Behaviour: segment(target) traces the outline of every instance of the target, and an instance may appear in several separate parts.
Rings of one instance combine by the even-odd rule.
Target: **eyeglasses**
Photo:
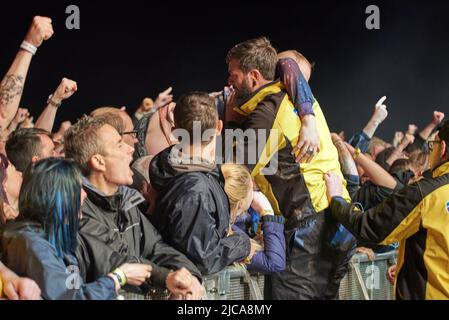
[[[132,131],[124,132],[121,134],[122,136],[125,135],[130,135],[135,138],[137,138],[138,130],[134,130]]]
[[[427,142],[429,150],[432,151],[434,146],[434,144],[440,143],[443,141],[441,140],[431,140]]]

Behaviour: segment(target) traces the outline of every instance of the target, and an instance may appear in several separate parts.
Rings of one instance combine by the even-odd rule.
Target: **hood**
[[[87,194],[89,200],[93,202],[96,205],[106,210],[111,211],[127,211],[145,201],[144,197],[137,191],[133,189],[129,188],[125,186],[120,186],[117,192],[113,195],[109,196],[105,195],[102,191],[94,187],[87,178],[83,177],[83,186]]]
[[[160,191],[173,181],[176,178],[184,174],[191,172],[203,172],[214,175],[218,178],[220,175],[219,165],[218,167],[215,162],[209,162],[203,159],[199,159],[193,163],[186,163],[187,158],[172,154],[172,148],[175,146],[171,146],[156,155],[151,162],[149,168],[149,173],[151,185],[154,188],[158,191]]]

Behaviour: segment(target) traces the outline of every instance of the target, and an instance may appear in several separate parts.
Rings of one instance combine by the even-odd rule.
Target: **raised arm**
[[[396,147],[392,153],[385,162],[390,166],[394,163],[397,159],[404,158],[403,153],[405,149],[406,149],[408,145],[413,144],[415,138],[413,135],[406,133],[403,139],[400,144]]]
[[[28,109],[24,108],[18,108],[17,112],[15,116],[11,122],[8,127],[9,132],[12,132],[17,129],[18,126],[27,119],[30,115]]]
[[[53,35],[53,30],[50,18],[35,16],[30,28],[12,64],[0,84],[0,126],[3,130],[8,127],[15,116],[19,105],[22,94],[25,81],[33,55],[36,49],[41,45],[44,40],[48,40]]]
[[[422,198],[419,186],[415,185],[407,186],[388,198],[378,206],[370,209],[363,213],[354,204],[349,204],[340,196],[342,191],[340,178],[335,174],[331,172],[325,175],[327,190],[327,195],[330,202],[330,209],[333,216],[359,240],[386,245],[408,238],[419,230],[420,222],[422,215]]]
[[[49,99],[48,104],[35,123],[35,127],[43,129],[49,132],[52,132],[53,127],[55,119],[56,113],[63,100],[65,100],[72,96],[77,90],[77,84],[75,81],[65,78],[63,78],[61,82],[55,91]]]
[[[320,139],[313,110],[314,97],[308,83],[304,77],[297,63],[291,58],[284,58],[279,60],[277,67],[277,73],[285,87],[288,94],[294,104],[296,110],[298,115],[301,119],[301,126],[298,143],[292,151],[294,155],[299,149],[299,154],[295,161],[300,162],[309,162],[316,153],[320,151]]]
[[[350,138],[349,142],[354,148],[358,148],[364,153],[368,152],[370,142],[375,132],[380,124],[385,120],[388,115],[388,111],[384,102],[387,98],[384,96],[380,98],[374,107],[374,111],[370,119],[363,129],[362,131],[358,132]]]
[[[338,134],[332,132],[331,137],[333,142],[338,151],[339,159],[340,164],[342,173],[347,176],[359,176],[355,162],[351,153],[346,147],[344,142]]]
[[[384,96],[375,104],[373,115],[364,128],[363,131],[369,138],[372,138],[379,125],[385,120],[388,115],[387,107],[384,103],[387,98]]]
[[[355,162],[363,168],[370,179],[375,185],[391,189],[395,189],[397,184],[396,180],[385,170],[379,165],[374,161],[365,156],[363,153],[358,153],[358,151],[346,142],[345,144],[348,150],[355,158]]]
[[[421,130],[419,134],[420,136],[423,140],[427,140],[430,136],[433,130],[441,123],[445,116],[444,112],[434,111],[432,121],[422,130]]]

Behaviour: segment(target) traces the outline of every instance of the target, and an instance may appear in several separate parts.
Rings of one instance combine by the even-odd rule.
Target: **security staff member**
[[[393,195],[378,206],[362,213],[353,205],[349,204],[340,197],[341,191],[341,183],[336,175],[329,173],[325,177],[328,188],[328,197],[332,199],[331,204],[332,215],[359,239],[385,245],[400,241],[395,284],[396,299],[449,299],[449,150],[449,121],[444,122],[434,140],[428,141],[430,152],[430,167],[432,171],[432,177],[423,179],[402,189],[399,193]]]

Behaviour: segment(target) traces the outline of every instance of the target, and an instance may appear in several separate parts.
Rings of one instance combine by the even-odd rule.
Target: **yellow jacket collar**
[[[234,107],[234,111],[240,114],[245,116],[249,115],[253,111],[254,111],[258,104],[263,101],[266,96],[277,93],[283,90],[284,87],[280,81],[272,82],[262,87],[253,94],[244,104],[239,107]]]
[[[445,174],[449,174],[449,162],[445,162],[436,168],[432,173],[433,178],[441,176]]]

